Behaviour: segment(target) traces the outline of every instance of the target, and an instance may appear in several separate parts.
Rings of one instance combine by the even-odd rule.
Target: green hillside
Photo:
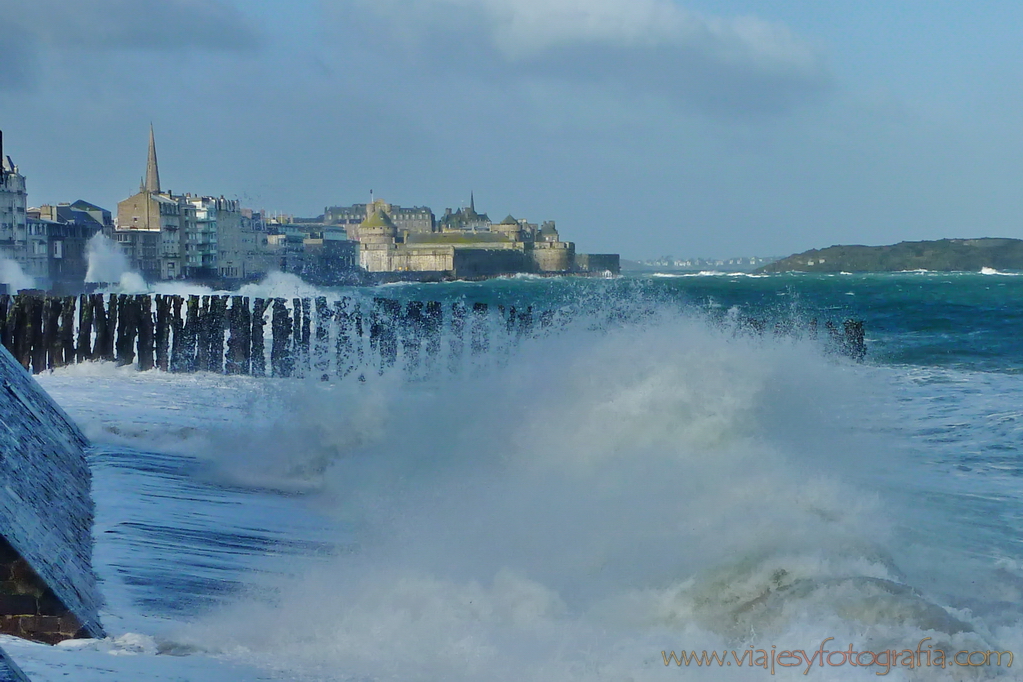
[[[979,271],[985,267],[1000,270],[1023,270],[1023,240],[1000,238],[983,238],[979,239],[946,239],[933,241],[904,242],[887,246],[833,246],[819,250],[815,249],[788,257],[760,268],[759,272],[771,273],[784,272],[887,272],[911,270],[950,271]]]

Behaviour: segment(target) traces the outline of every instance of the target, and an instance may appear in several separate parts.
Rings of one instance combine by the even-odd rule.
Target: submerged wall
[[[103,637],[98,615],[101,600],[91,565],[93,512],[90,472],[85,457],[86,440],[82,433],[5,348],[0,347],[0,632],[51,643],[74,637]]]

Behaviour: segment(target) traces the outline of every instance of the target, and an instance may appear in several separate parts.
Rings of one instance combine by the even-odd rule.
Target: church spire
[[[474,193],[475,192],[471,191],[470,208],[470,212],[475,215],[474,197]]]
[[[145,179],[144,190],[151,193],[157,193],[161,192],[156,151],[155,138],[153,127],[151,123],[147,166]]]

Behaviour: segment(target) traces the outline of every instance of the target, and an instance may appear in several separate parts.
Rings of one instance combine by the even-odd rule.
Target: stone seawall
[[[0,348],[0,632],[49,643],[76,637],[103,637],[98,613],[101,601],[92,567],[92,531],[94,506],[91,496],[91,477],[84,452],[88,444],[82,433],[5,348]]]

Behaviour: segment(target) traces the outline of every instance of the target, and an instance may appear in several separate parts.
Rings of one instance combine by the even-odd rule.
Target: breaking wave
[[[702,315],[661,313],[610,326],[602,314],[578,321],[558,334],[529,340],[487,363],[411,384],[396,374],[338,383],[152,374],[147,391],[163,393],[178,412],[153,410],[135,421],[138,430],[110,431],[110,405],[84,418],[91,435],[165,446],[182,427],[181,450],[205,458],[225,480],[308,493],[308,503],[331,515],[352,534],[351,552],[295,569],[291,576],[256,579],[242,599],[175,632],[181,647],[244,660],[299,679],[362,680],[655,680],[666,675],[661,650],[814,648],[827,637],[863,650],[912,648],[922,638],[947,651],[1023,648],[1023,632],[1004,603],[962,591],[966,577],[1004,595],[1023,589],[1023,572],[956,553],[962,540],[941,523],[948,510],[921,505],[908,483],[919,466],[896,421],[890,369],[857,366],[825,357],[807,341],[739,335]],[[924,516],[943,529],[948,551],[935,569],[929,549],[910,542],[905,529]],[[258,286],[261,295],[293,295],[295,283],[284,275]],[[686,679],[737,680],[729,669],[684,670]],[[823,670],[824,679],[874,679],[876,670]],[[921,679],[936,672],[899,670],[890,679]],[[778,679],[802,679],[799,669],[779,672]]]

